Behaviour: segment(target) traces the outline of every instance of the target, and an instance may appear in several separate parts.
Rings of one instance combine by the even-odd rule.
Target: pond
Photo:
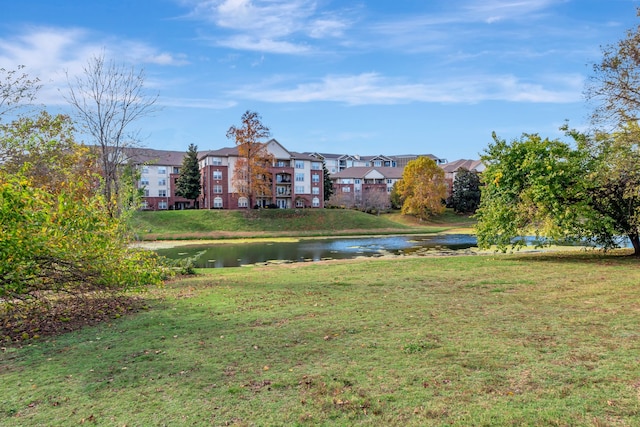
[[[230,243],[207,245],[197,244],[157,250],[158,254],[171,259],[193,258],[196,266],[200,268],[211,268],[234,267],[263,263],[286,262],[308,262],[337,259],[350,259],[358,257],[377,257],[385,255],[418,255],[428,253],[439,253],[465,250],[476,246],[476,236],[461,234],[448,234],[450,235],[392,236],[355,238],[305,239],[293,242]]]

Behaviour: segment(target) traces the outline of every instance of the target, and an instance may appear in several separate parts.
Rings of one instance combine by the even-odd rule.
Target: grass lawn
[[[80,425],[113,426],[208,426],[212,425],[263,426],[319,425],[478,426],[635,426],[640,422],[640,270],[637,258],[576,252],[567,253],[354,260],[210,270],[148,293],[150,309],[97,326],[17,347],[6,346],[0,354],[0,426]]]
[[[148,240],[187,239],[230,239],[263,237],[304,236],[325,236],[371,234],[432,233],[447,231],[453,227],[466,226],[468,233],[474,221],[450,212],[429,222],[419,222],[410,217],[393,214],[376,216],[353,210],[331,209],[263,209],[244,211],[216,210],[201,210],[136,212],[131,220],[131,226],[139,239]]]

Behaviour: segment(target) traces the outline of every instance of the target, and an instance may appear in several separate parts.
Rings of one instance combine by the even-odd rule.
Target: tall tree
[[[83,74],[72,79],[67,73],[68,91],[66,98],[76,112],[78,121],[92,137],[100,152],[104,196],[109,203],[109,214],[119,216],[122,206],[120,191],[121,180],[119,174],[123,165],[127,162],[126,149],[139,144],[138,131],[131,130],[131,125],[137,120],[154,112],[157,96],[148,96],[144,90],[144,71],[118,64],[113,61],[106,61],[103,54],[91,58],[83,69]]]
[[[239,155],[232,179],[235,191],[240,197],[247,197],[250,207],[254,206],[258,197],[270,198],[271,194],[270,168],[274,160],[272,155],[268,152],[266,143],[260,140],[270,137],[270,129],[261,122],[261,117],[258,113],[247,110],[241,117],[242,126],[238,127],[234,125],[229,128],[226,134],[227,138],[234,139]]]
[[[480,178],[477,172],[462,168],[457,171],[455,179],[453,183],[452,193],[450,203],[455,212],[462,213],[475,213],[480,203],[481,192],[480,189]]]
[[[35,100],[37,93],[41,87],[38,78],[31,78],[25,73],[20,73],[25,67],[21,65],[15,70],[8,70],[4,68],[0,68],[0,119],[6,114],[18,108]]]
[[[323,159],[323,196],[325,202],[329,200],[333,194],[334,190],[333,186],[333,182],[331,179],[328,169],[327,169],[325,161]]]
[[[435,161],[427,157],[420,157],[407,163],[403,172],[402,180],[398,181],[397,191],[403,201],[401,212],[406,215],[413,215],[421,219],[427,219],[432,216],[444,212],[445,206],[442,201],[446,198],[446,184],[444,178],[444,171],[438,167]]]
[[[176,183],[176,195],[193,201],[194,208],[198,208],[198,198],[200,197],[202,188],[201,181],[201,177],[198,162],[198,149],[196,145],[190,144],[183,161],[179,176]]]

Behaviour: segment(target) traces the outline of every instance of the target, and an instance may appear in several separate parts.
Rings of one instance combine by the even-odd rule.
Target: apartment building
[[[359,206],[375,198],[377,202],[384,201],[385,203],[389,201],[389,196],[395,183],[402,178],[403,168],[393,167],[352,167],[331,175],[335,200],[339,204],[347,206]]]
[[[258,195],[255,205],[262,207],[293,208],[324,208],[323,173],[322,161],[303,153],[290,152],[274,139],[265,143],[267,150],[275,159],[269,170],[271,186],[271,195]],[[199,157],[199,163],[202,177],[203,193],[200,207],[207,209],[241,209],[250,207],[248,199],[238,194],[233,181],[234,172],[239,156],[237,147],[233,147],[202,152]]]
[[[446,160],[430,154],[412,155],[414,154],[391,156],[380,155],[368,156],[311,152],[305,153],[323,161],[330,175],[332,175],[353,167],[393,167],[404,168],[409,161],[417,159],[419,157],[427,157],[432,159],[439,165],[446,163]]]
[[[185,152],[178,151],[158,150],[142,148],[131,148],[126,150],[128,162],[138,168],[141,176],[137,187],[143,190],[142,210],[159,210],[192,208],[193,201],[175,195],[176,184],[180,171]]]
[[[445,180],[447,187],[447,197],[451,196],[454,182],[457,174],[460,169],[465,169],[469,171],[481,173],[485,170],[485,165],[481,160],[477,160],[459,159],[439,166],[444,170],[445,174]]]

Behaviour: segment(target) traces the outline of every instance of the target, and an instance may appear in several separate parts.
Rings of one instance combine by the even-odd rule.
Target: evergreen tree
[[[198,208],[198,199],[201,194],[201,179],[198,162],[198,150],[196,145],[190,144],[183,160],[183,162],[179,177],[176,183],[176,195],[194,201],[194,208]]]
[[[480,189],[480,178],[477,172],[466,170],[468,169],[461,168],[457,173],[453,185],[451,200],[451,206],[455,212],[462,213],[475,213],[480,203],[481,190]]]
[[[333,183],[330,177],[329,172],[326,166],[326,164],[323,160],[323,184],[324,200],[325,202],[329,200],[333,194],[334,190],[333,185]]]

